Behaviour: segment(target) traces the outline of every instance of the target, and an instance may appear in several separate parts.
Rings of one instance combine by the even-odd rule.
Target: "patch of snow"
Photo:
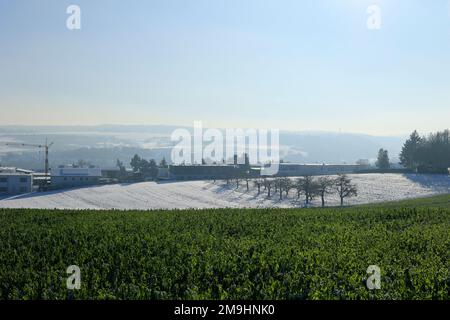
[[[186,182],[164,182],[160,183],[150,182],[98,186],[34,193],[0,199],[0,208],[95,209],[175,209],[198,208],[228,208],[295,207],[304,207],[304,201],[302,197],[296,200],[296,191],[292,190],[287,198],[283,194],[283,200],[279,200],[278,194],[272,194],[272,198],[268,198],[266,193],[261,187],[261,194],[257,195],[257,188],[250,181],[250,190],[246,191],[245,181],[241,182],[241,187],[237,190],[233,184],[226,186],[222,180],[215,183],[207,181],[188,181]],[[446,175],[396,174],[355,174],[349,176],[357,186],[359,196],[345,200],[346,205],[380,202],[430,196],[445,193],[450,193],[450,176]],[[326,206],[338,206],[340,202],[336,194],[326,196]],[[320,197],[312,201],[311,206],[320,206]]]

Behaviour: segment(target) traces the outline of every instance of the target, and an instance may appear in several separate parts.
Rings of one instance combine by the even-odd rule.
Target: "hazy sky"
[[[450,8],[448,0],[270,0],[182,0],[138,1],[88,0],[84,1],[0,0],[0,124],[66,125],[93,124],[169,124],[192,125],[194,120],[199,120],[209,127],[244,127],[361,132],[386,135],[407,133],[417,128],[423,133],[450,127]],[[66,28],[67,8],[71,3],[81,6],[81,30],[70,31]],[[378,4],[382,11],[381,30],[373,31],[366,27],[367,9],[370,4]]]

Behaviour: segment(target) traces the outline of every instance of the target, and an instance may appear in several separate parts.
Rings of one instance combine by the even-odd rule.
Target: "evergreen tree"
[[[139,171],[141,174],[142,178],[146,179],[147,178],[151,176],[151,169],[150,162],[145,159],[141,159],[139,163]]]
[[[390,166],[388,151],[383,149],[380,149],[378,153],[378,155],[376,165],[379,169],[388,169]]]
[[[166,168],[168,165],[166,160],[164,156],[163,159],[160,161],[159,166],[159,167],[164,168]]]
[[[420,147],[421,139],[417,131],[415,130],[410,136],[408,140],[403,144],[402,150],[400,154],[400,163],[404,166],[411,169],[417,169],[417,164],[418,166],[417,160],[418,152]]]
[[[121,180],[125,178],[126,176],[126,169],[122,162],[118,159],[117,158],[116,165],[119,169],[118,179],[119,178]]]
[[[407,167],[414,170],[425,173],[448,173],[448,169],[450,166],[450,130],[443,130],[445,131],[428,134],[430,136],[420,138],[416,131],[415,131],[405,143],[400,155],[401,163]]]
[[[158,167],[156,161],[153,159],[152,158],[149,162],[149,173],[150,177],[154,180],[156,180],[158,175]]]
[[[142,160],[136,153],[133,158],[131,160],[130,165],[135,173],[139,172],[141,167],[141,160]]]

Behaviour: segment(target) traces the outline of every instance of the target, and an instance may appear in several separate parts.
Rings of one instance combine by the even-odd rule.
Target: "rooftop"
[[[62,168],[52,168],[51,171],[51,175],[54,176],[78,176],[97,177],[102,177],[101,168],[78,168],[68,167],[64,167]]]
[[[24,175],[34,173],[31,171],[13,167],[0,167],[0,175]]]

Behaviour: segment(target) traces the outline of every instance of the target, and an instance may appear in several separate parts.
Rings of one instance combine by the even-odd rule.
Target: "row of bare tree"
[[[251,181],[256,188],[259,196],[264,190],[269,198],[278,193],[279,199],[283,200],[283,193],[287,198],[291,190],[295,190],[297,198],[298,199],[303,195],[306,206],[315,198],[320,196],[322,207],[325,207],[325,196],[336,192],[340,199],[341,206],[343,206],[345,197],[346,198],[357,196],[357,187],[352,183],[350,178],[346,175],[343,174],[333,178],[326,176],[321,176],[317,178],[312,176],[304,176],[294,179],[286,177],[268,178],[235,177],[232,179],[226,179],[226,184],[228,185],[234,181],[236,185],[236,189],[240,187],[241,182],[245,182],[247,191],[250,190],[250,183]]]

